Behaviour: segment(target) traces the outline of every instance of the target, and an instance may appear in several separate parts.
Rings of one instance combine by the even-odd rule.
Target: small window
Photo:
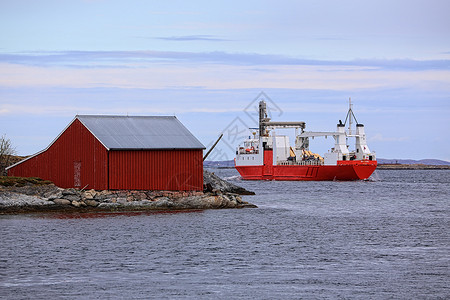
[[[373,159],[373,158],[370,154],[369,159],[371,162]]]
[[[346,158],[345,154],[342,159],[344,161],[346,161],[347,156]]]

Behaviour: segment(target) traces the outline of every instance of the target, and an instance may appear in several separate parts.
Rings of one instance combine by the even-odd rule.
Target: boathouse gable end
[[[8,168],[8,176],[33,177],[39,177],[43,179],[50,180],[60,187],[65,188],[73,187],[80,188],[87,186],[86,188],[103,189],[107,189],[107,150],[76,117],[57,137],[48,147],[32,156]]]
[[[8,176],[39,177],[53,181],[57,186],[65,188],[71,187],[102,190],[107,189],[173,190],[203,190],[203,169],[202,156],[204,147],[182,124],[176,117],[170,116],[145,117],[103,116],[77,116],[47,148],[24,160],[8,168]]]

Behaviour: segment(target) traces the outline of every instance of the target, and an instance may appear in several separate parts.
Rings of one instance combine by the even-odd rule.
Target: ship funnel
[[[356,127],[356,135],[365,135],[364,126],[363,124],[357,124]]]

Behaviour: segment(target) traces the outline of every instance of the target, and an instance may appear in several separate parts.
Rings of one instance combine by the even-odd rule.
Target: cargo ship
[[[353,111],[350,98],[348,112],[344,122],[340,120],[335,131],[323,132],[306,131],[306,122],[275,122],[268,118],[266,102],[262,100],[259,104],[259,126],[236,150],[235,167],[244,180],[326,181],[340,181],[363,180],[368,179],[375,170],[377,165],[375,152],[370,151],[366,139],[364,124],[358,123]],[[317,137],[334,137],[334,145],[323,157],[309,150],[310,140]],[[276,131],[280,129],[295,129],[295,144],[291,147],[288,135],[278,135]],[[348,143],[350,139],[354,139],[354,149],[350,150]],[[356,125],[353,129],[354,120]]]

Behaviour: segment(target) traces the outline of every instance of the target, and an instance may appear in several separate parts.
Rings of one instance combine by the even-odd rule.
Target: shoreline
[[[383,170],[446,170],[450,169],[450,165],[435,165],[415,164],[378,164],[376,169]]]
[[[414,164],[378,164],[376,169],[387,170],[385,169],[394,170],[445,170],[450,169],[450,165],[436,165]],[[235,167],[220,166],[218,166],[213,167],[208,167],[211,169],[234,169]]]
[[[107,192],[111,194],[103,199],[89,199],[84,196],[77,200],[70,200],[64,195],[59,198],[53,199],[54,195],[48,198],[37,195],[29,195],[16,192],[0,190],[0,215],[9,214],[32,213],[50,212],[69,213],[115,212],[122,212],[163,211],[180,211],[233,208],[237,209],[242,208],[256,208],[256,206],[243,200],[240,195],[228,193],[224,194],[202,193],[197,191],[195,195],[183,196],[179,197],[173,195],[142,199],[131,198],[115,198],[121,191]],[[76,197],[76,194],[70,194],[69,197]],[[28,189],[35,189],[28,186]]]
[[[107,212],[148,211],[178,211],[231,208],[257,208],[257,206],[242,200],[241,195],[254,195],[254,193],[243,188],[230,183],[205,170],[204,175],[204,191],[154,191],[132,190],[104,190],[100,191],[92,190],[82,190],[71,188],[66,189],[60,188],[49,182],[34,178],[27,180],[23,178],[17,178],[17,182],[8,186],[0,186],[0,214],[8,214],[50,212]]]

